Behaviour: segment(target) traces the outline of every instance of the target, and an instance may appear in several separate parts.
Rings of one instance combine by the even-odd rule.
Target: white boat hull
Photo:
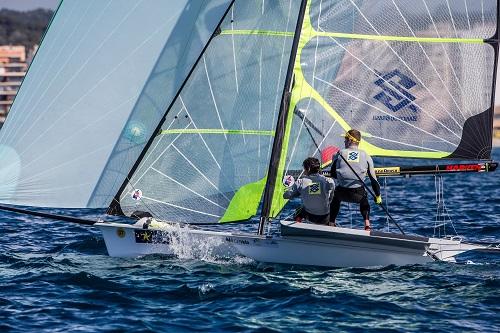
[[[427,238],[417,237],[406,239],[393,234],[371,235],[368,231],[312,225],[303,223],[299,224],[284,221],[281,228],[290,227],[286,235],[271,237],[258,236],[253,234],[238,234],[195,229],[172,224],[164,223],[161,228],[151,228],[146,230],[133,225],[110,223],[100,223],[96,224],[102,231],[109,255],[119,257],[134,257],[155,254],[173,255],[186,258],[226,258],[245,257],[258,262],[335,267],[358,267],[421,264],[437,260],[453,261],[455,255],[470,250],[471,246],[456,240]]]

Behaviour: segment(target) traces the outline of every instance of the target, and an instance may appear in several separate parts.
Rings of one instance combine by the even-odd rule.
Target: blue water
[[[474,254],[461,257],[458,264],[442,263],[357,269],[332,269],[259,264],[249,261],[222,261],[215,258],[172,258],[161,256],[151,256],[135,259],[108,258],[102,237],[95,228],[2,212],[0,218],[0,332],[132,331],[136,332],[173,331],[246,331],[425,332],[500,332],[500,255]],[[452,175],[445,178],[445,199],[457,232],[471,241],[500,242],[500,178],[498,173]],[[434,233],[435,194],[433,177],[393,179],[387,181],[389,210],[406,231],[430,236]],[[362,223],[356,208],[352,206],[352,215],[343,206],[341,222],[361,228]],[[386,221],[380,211],[373,207],[373,227],[386,230]],[[247,224],[231,228],[256,229],[255,225]],[[493,157],[500,161],[500,150],[496,150]]]

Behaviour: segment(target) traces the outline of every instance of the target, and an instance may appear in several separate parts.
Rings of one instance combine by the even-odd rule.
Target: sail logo
[[[420,110],[414,103],[416,98],[409,90],[413,88],[417,85],[412,79],[402,73],[397,69],[396,69],[384,75],[377,72],[379,79],[374,82],[374,83],[383,90],[374,96],[375,99],[383,104],[387,108],[392,111],[395,112],[405,109],[409,110],[415,113],[419,112]]]
[[[446,167],[446,171],[482,171],[482,167],[483,168],[481,164],[469,164],[465,165],[447,165]]]
[[[375,168],[375,173],[377,176],[380,175],[396,175],[400,173],[400,167],[387,167],[383,168]]]
[[[309,194],[315,194],[313,195],[321,194],[321,188],[319,184],[320,183],[313,183],[308,187],[309,189]]]
[[[352,151],[348,153],[348,157],[347,159],[352,162],[359,162],[359,152],[355,151]]]

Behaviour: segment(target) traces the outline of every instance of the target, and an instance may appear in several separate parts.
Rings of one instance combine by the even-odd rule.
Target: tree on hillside
[[[15,11],[6,9],[2,9],[0,12],[0,45],[4,45],[8,44],[15,45],[24,45],[27,49],[31,49],[35,44],[39,44],[41,38],[53,14],[53,11],[44,9],[40,9],[24,12]]]

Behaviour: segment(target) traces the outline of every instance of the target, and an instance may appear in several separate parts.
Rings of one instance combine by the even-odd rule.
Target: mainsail
[[[192,223],[228,222],[248,219],[257,213],[264,189],[277,120],[298,12],[300,1],[283,0],[279,1],[235,1],[172,106],[168,109],[157,134],[118,198],[121,209],[127,216],[136,211],[147,211],[159,219]],[[140,200],[134,194],[137,189],[142,193]]]
[[[305,156],[320,156],[321,151],[328,146],[342,147],[343,139],[340,135],[350,128],[359,129],[363,135],[362,148],[374,156],[422,158],[490,159],[493,108],[498,46],[498,0],[469,1],[429,0],[414,1],[402,0],[360,1],[344,0],[337,1],[311,0],[308,4],[303,24],[294,72],[295,76],[284,142],[281,153],[278,178],[289,170],[297,170]],[[274,191],[273,206],[270,215],[274,216],[283,208],[282,187],[278,186]]]
[[[19,92],[0,135],[0,201],[9,204],[51,207],[107,207],[159,121],[203,48],[231,3],[226,0],[205,1],[121,0],[93,1],[65,0],[60,4]]]

